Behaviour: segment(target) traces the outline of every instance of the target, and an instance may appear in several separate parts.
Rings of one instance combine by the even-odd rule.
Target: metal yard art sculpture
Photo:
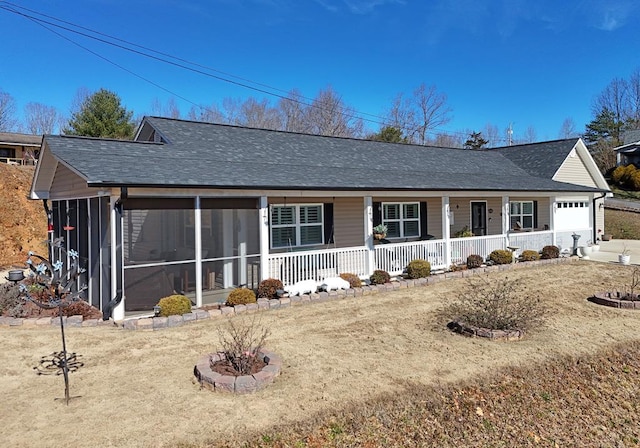
[[[80,276],[85,270],[79,266],[79,256],[75,250],[66,250],[63,245],[64,238],[57,238],[50,242],[50,254],[58,253],[58,258],[54,263],[48,258],[29,252],[29,256],[26,262],[29,268],[31,281],[30,285],[20,284],[20,292],[31,302],[44,309],[58,309],[62,342],[62,351],[42,357],[39,365],[33,368],[40,374],[48,374],[63,375],[65,384],[65,399],[67,406],[71,398],[69,392],[69,381],[68,374],[77,370],[84,364],[78,359],[81,355],[67,352],[64,328],[63,309],[73,303],[82,300],[81,294],[87,289],[86,285],[78,285]],[[66,259],[66,263],[62,261]]]

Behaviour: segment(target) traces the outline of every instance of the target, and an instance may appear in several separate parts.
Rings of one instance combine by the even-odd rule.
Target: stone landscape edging
[[[387,291],[410,288],[434,284],[447,279],[471,277],[485,273],[505,271],[515,269],[534,267],[541,265],[578,261],[578,257],[563,257],[560,258],[491,266],[441,273],[418,279],[405,279],[382,285],[367,285],[360,288],[316,293],[305,295],[273,299],[259,298],[256,303],[244,305],[226,306],[210,310],[196,309],[189,313],[165,317],[151,317],[127,319],[121,322],[116,322],[112,319],[105,321],[98,319],[83,320],[81,316],[63,317],[63,324],[67,327],[84,327],[109,326],[121,328],[128,330],[155,330],[180,326],[190,323],[220,317],[309,304],[341,299],[356,298],[376,294]],[[45,325],[59,325],[59,317],[25,318],[0,317],[0,326],[17,327],[41,327]]]
[[[590,301],[597,304],[616,308],[631,309],[640,309],[640,300],[626,300],[618,298],[621,294],[618,290],[613,292],[602,292],[596,293],[593,297],[589,298]],[[611,297],[614,295],[615,297]]]
[[[242,394],[252,393],[262,389],[273,382],[276,377],[279,376],[282,366],[282,360],[280,356],[269,350],[263,348],[258,352],[260,359],[267,364],[261,371],[251,375],[234,376],[230,375],[225,375],[215,372],[211,369],[211,363],[224,360],[224,353],[211,353],[199,358],[197,363],[194,368],[194,374],[202,387],[213,391],[220,392]]]

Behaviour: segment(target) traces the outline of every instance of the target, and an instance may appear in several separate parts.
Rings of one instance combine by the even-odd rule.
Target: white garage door
[[[555,227],[556,231],[588,229],[590,220],[589,215],[589,202],[571,201],[563,201],[561,202],[557,202],[557,208],[555,216]]]

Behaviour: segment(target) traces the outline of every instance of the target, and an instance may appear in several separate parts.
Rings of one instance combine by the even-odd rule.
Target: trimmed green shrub
[[[257,296],[261,298],[275,299],[279,297],[276,291],[284,289],[283,283],[278,279],[269,278],[260,282],[257,292]]]
[[[376,285],[384,284],[390,282],[390,276],[386,271],[382,270],[375,270],[371,276],[370,275],[370,280],[371,284]]]
[[[257,301],[255,293],[251,289],[245,288],[235,288],[228,296],[226,304],[229,306],[241,305],[245,305],[251,303],[256,303]]]
[[[466,264],[468,269],[472,269],[481,267],[484,261],[482,256],[476,254],[472,254],[467,257],[467,259]]]
[[[357,288],[362,286],[362,282],[358,276],[352,273],[342,273],[338,276],[344,280],[345,280],[349,283],[351,288]]]
[[[544,246],[541,252],[541,259],[550,259],[559,258],[559,255],[560,251],[558,247],[553,245]]]
[[[415,259],[410,262],[407,266],[407,274],[410,279],[414,279],[427,277],[430,275],[431,267],[430,263],[428,261],[421,259]]]
[[[191,311],[191,302],[189,298],[183,295],[178,295],[176,294],[163,298],[158,302],[158,306],[160,306],[160,316],[167,317],[171,315],[180,315],[192,312]]]
[[[535,261],[540,259],[540,256],[538,252],[533,250],[524,250],[521,255],[521,257],[520,257],[522,261]]]
[[[498,249],[490,253],[489,258],[493,263],[498,265],[505,264],[509,264],[513,262],[513,255],[511,251],[502,249]]]

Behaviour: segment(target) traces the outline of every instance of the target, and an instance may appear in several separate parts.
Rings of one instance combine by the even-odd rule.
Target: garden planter
[[[602,239],[604,241],[609,241],[613,239],[611,234],[603,234]]]
[[[583,246],[579,248],[581,252],[584,257],[588,257],[592,252],[592,247],[590,246]]]
[[[620,264],[625,265],[629,265],[630,263],[630,255],[622,254],[621,253],[618,257],[619,261]]]

